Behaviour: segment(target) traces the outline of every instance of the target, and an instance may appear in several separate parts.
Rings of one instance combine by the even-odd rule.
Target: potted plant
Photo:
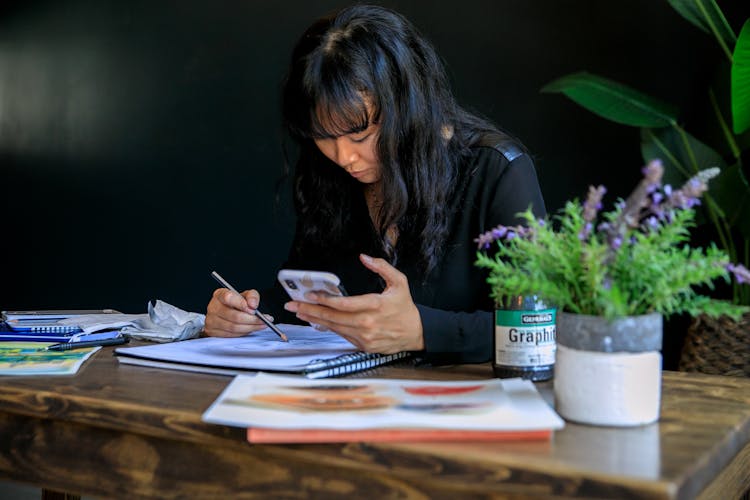
[[[712,245],[705,248],[690,246],[689,241],[697,207],[711,177],[718,173],[718,169],[702,171],[677,190],[662,184],[663,166],[657,159],[644,166],[644,177],[627,199],[618,201],[609,212],[601,211],[605,188],[591,186],[586,201],[571,200],[554,218],[537,220],[530,211],[524,212],[525,225],[513,227],[500,226],[478,236],[477,266],[490,270],[487,280],[493,298],[499,305],[506,296],[539,295],[558,308],[557,343],[554,386],[557,410],[568,420],[605,425],[635,425],[658,420],[660,402],[662,317],[677,313],[702,314],[738,318],[749,308],[700,293],[703,287],[711,288],[718,278],[729,280],[733,274],[739,282],[750,281],[750,273],[744,266],[733,264],[725,250]]]
[[[750,188],[748,184],[747,157],[750,146],[750,19],[746,19],[738,37],[714,0],[669,0],[670,5],[687,20],[713,37],[721,49],[719,76],[711,89],[707,89],[706,96],[714,117],[705,136],[714,138],[714,144],[709,145],[690,134],[680,119],[679,109],[669,103],[642,93],[624,84],[593,74],[582,72],[571,74],[555,80],[543,88],[543,92],[561,93],[585,108],[609,120],[641,129],[641,151],[645,163],[655,158],[663,158],[665,170],[665,182],[678,185],[702,170],[712,167],[720,167],[720,174],[712,181],[699,215],[699,223],[707,228],[732,261],[750,267]],[[680,364],[681,369],[721,374],[750,376],[750,315],[740,318],[720,316],[696,315],[686,337]],[[750,287],[731,286],[732,302],[739,305],[750,305]]]

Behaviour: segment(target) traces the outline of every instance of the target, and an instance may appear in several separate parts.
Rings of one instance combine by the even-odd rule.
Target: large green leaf
[[[722,47],[729,53],[736,42],[736,37],[731,27],[720,9],[714,0],[668,0],[671,6],[687,20],[702,30],[715,36]]]
[[[750,188],[743,172],[739,165],[728,166],[719,153],[686,132],[671,128],[641,129],[641,150],[645,162],[657,158],[661,159],[665,168],[664,183],[678,187],[700,170],[713,167],[720,167],[721,173],[709,182],[709,190],[705,200],[713,205],[719,216],[724,217],[731,226],[738,228],[743,237],[750,237]]]
[[[630,126],[655,128],[676,124],[677,110],[674,106],[665,103],[622,84],[602,77],[585,72],[581,72],[564,76],[555,80],[544,87],[541,92],[553,92],[562,93],[575,102],[592,112],[609,120]]]
[[[673,127],[655,129],[642,128],[641,133],[641,152],[645,162],[658,158],[662,160],[665,169],[664,182],[678,187],[699,171],[707,168],[718,167],[722,169],[727,165],[720,154],[688,133]]]
[[[738,135],[750,128],[750,18],[744,24],[734,50],[731,72],[731,99],[733,132]]]

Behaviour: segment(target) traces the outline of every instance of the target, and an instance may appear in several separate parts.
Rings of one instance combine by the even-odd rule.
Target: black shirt
[[[486,282],[487,270],[475,266],[477,247],[474,239],[480,234],[500,224],[512,226],[521,222],[517,214],[531,208],[538,217],[546,214],[533,162],[518,146],[506,139],[473,147],[467,160],[459,166],[455,188],[451,196],[449,235],[438,263],[426,277],[421,271],[416,258],[407,253],[399,255],[396,267],[408,277],[412,297],[420,313],[423,329],[425,350],[422,354],[433,363],[485,362],[491,358],[492,346],[494,307]],[[364,201],[352,216],[359,222],[360,234],[352,235],[353,241],[362,242],[363,247],[354,251],[337,252],[335,247],[324,255],[296,255],[294,249],[283,267],[327,271],[337,274],[350,295],[378,292],[384,290],[380,278],[362,265],[358,258],[359,252],[377,256],[383,252]],[[282,322],[299,322],[283,309],[283,303],[289,300],[278,284],[274,289],[263,292],[261,308]]]

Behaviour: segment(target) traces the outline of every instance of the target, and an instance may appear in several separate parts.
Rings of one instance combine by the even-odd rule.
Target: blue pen
[[[43,348],[38,349],[38,351],[64,351],[92,347],[118,345],[125,344],[130,340],[126,337],[123,336],[113,337],[114,338],[88,341],[70,342],[54,344]]]

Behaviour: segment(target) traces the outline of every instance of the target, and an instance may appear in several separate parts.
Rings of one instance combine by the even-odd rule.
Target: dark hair
[[[283,115],[285,127],[300,146],[294,184],[298,224],[298,244],[307,249],[321,250],[330,244],[348,246],[347,232],[354,200],[362,198],[361,185],[338,167],[332,169],[331,162],[315,147],[314,138],[333,137],[366,129],[371,122],[380,124],[377,151],[382,170],[384,200],[378,229],[384,254],[395,264],[398,252],[414,250],[426,275],[436,264],[447,234],[448,200],[461,156],[485,133],[499,131],[486,121],[465,111],[456,104],[441,60],[432,46],[406,18],[380,6],[356,5],[316,21],[302,36],[293,50],[291,64],[283,87]],[[398,225],[399,237],[396,248],[391,248],[385,231],[394,223]],[[365,102],[366,98],[373,108],[369,114]]]

